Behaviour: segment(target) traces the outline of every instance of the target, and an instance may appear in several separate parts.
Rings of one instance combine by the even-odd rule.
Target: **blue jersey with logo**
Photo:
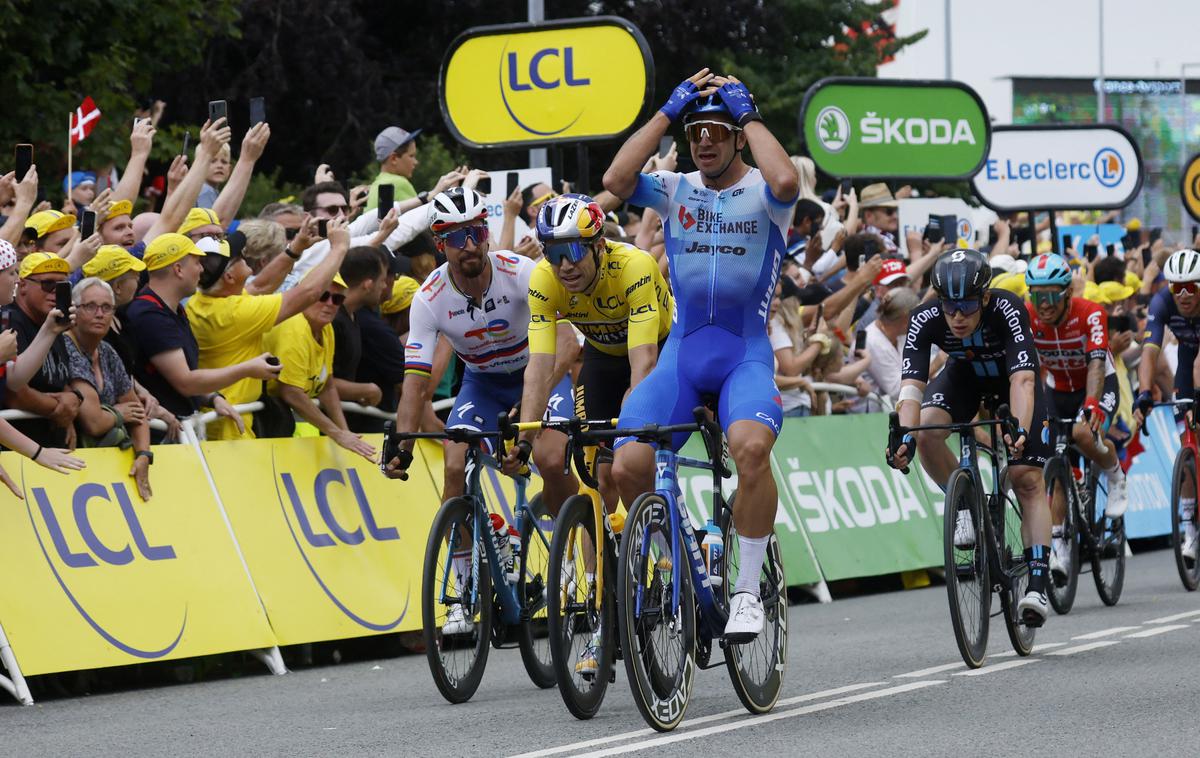
[[[676,324],[671,333],[685,336],[711,323],[745,338],[766,337],[767,316],[786,243],[793,203],[776,200],[759,170],[751,168],[736,185],[719,191],[704,187],[699,171],[685,174],[666,172],[640,175],[630,203],[654,209],[662,218],[672,288],[676,299]]]

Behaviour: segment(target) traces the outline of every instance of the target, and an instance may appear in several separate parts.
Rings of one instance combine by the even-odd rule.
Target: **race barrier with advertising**
[[[806,92],[800,111],[800,133],[810,155],[820,170],[840,178],[901,179],[967,179],[978,171],[986,159],[992,130],[983,102],[971,88],[962,82],[833,77],[820,80]]]
[[[985,164],[972,179],[973,188],[985,205],[1000,211],[1039,210],[1115,209],[1126,207],[1141,189],[1144,175],[1141,153],[1133,137],[1122,127],[1111,124],[1089,125],[1056,125],[995,126]]]
[[[1114,246],[1114,252],[1125,253],[1124,241],[1127,231],[1121,224],[1093,224],[1091,225],[1065,225],[1057,227],[1058,239],[1058,250],[1065,250],[1067,246],[1071,247],[1079,257],[1084,255],[1084,246],[1094,236],[1098,239],[1098,253],[1107,254],[1108,245]]]
[[[636,26],[619,17],[599,16],[527,24],[475,27],[464,32],[451,43],[442,64],[439,82],[440,105],[446,125],[458,141],[472,149],[526,147],[614,138],[626,132],[643,117],[653,85],[653,59],[648,44]]]

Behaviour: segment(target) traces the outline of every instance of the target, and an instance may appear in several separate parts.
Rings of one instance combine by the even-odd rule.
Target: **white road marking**
[[[956,673],[955,676],[980,676],[1007,670],[1033,663],[1041,662],[1038,658],[1023,658],[1002,663]]]
[[[894,678],[919,678],[952,670],[964,667],[965,663],[961,662],[940,665],[898,675]]]
[[[909,683],[893,687],[860,694],[790,710],[777,711],[761,716],[752,716],[735,722],[682,732],[678,732],[590,753],[584,754],[587,758],[616,755],[675,743],[784,719],[832,709],[864,701],[901,694],[911,691],[946,683],[946,680],[929,680]]]
[[[1102,640],[1085,644],[1052,651],[1046,654],[1053,656],[1066,656],[1114,645],[1119,644],[1119,641],[1107,640]]]
[[[1061,647],[1067,644],[1063,642],[1056,642],[1054,643],[1036,643],[1034,649],[1033,653],[1040,653],[1053,648]],[[1012,650],[1002,652],[988,655],[989,658],[1003,658],[1012,657],[1017,655],[1016,651]]]
[[[1150,620],[1144,623],[1155,624],[1168,623],[1182,619],[1200,615],[1200,610],[1195,610],[1162,617]]]
[[[656,730],[646,728],[637,730],[519,754],[511,758],[540,758],[627,740],[659,734]],[[885,682],[867,682],[848,685],[784,699],[777,702],[776,708],[788,705],[816,700],[883,685]],[[727,711],[686,720],[680,728],[686,730],[708,723],[749,715],[744,708]]]
[[[1139,626],[1121,626],[1101,630],[1079,635],[1072,637],[1072,640],[1090,640],[1122,633],[1139,629]]]
[[[1154,636],[1160,634],[1187,628],[1191,628],[1186,624],[1179,624],[1175,625],[1168,625],[1156,627],[1141,631],[1133,634],[1125,635],[1125,639],[1134,638],[1144,638]]]

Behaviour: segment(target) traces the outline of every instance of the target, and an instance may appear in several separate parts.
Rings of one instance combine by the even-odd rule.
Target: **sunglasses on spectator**
[[[548,245],[543,249],[543,254],[552,266],[560,266],[565,259],[577,264],[588,255],[592,247],[590,242],[577,241],[579,242],[562,242]]]
[[[90,315],[109,315],[113,313],[115,308],[112,304],[106,303],[83,303],[75,305],[76,309]]]
[[[1029,291],[1030,298],[1035,306],[1048,305],[1056,305],[1063,301],[1067,295],[1067,291],[1065,289],[1052,292]]]
[[[341,306],[344,302],[346,298],[345,293],[333,293],[329,291],[324,291],[320,296],[319,300],[322,304],[328,301],[332,301],[332,304],[336,306]]]
[[[190,232],[187,236],[194,241],[194,242],[207,237],[219,241],[224,241],[227,235],[223,232]]]
[[[959,314],[965,316],[969,316],[979,311],[982,306],[982,301],[978,299],[941,299],[940,301],[943,312],[950,317]]]
[[[438,234],[439,238],[447,245],[454,248],[464,249],[468,239],[477,246],[489,238],[488,227],[480,225],[461,227],[455,230]]]
[[[1196,282],[1174,282],[1169,284],[1170,292],[1175,295],[1181,294],[1196,295],[1198,290],[1200,287]]]
[[[700,142],[706,138],[712,143],[722,142],[728,139],[737,131],[741,131],[739,128],[725,122],[705,120],[689,122],[685,127],[685,135],[689,142]]]
[[[43,293],[48,294],[54,293],[56,287],[60,280],[47,280],[27,278],[25,281],[38,285]]]
[[[350,206],[346,204],[336,205],[319,206],[314,210],[322,211],[330,217],[334,217],[340,214],[348,214],[350,210]]]

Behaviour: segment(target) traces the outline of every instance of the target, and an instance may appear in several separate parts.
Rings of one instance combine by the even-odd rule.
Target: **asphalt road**
[[[701,672],[686,720],[676,732],[662,736],[646,728],[630,696],[622,668],[597,718],[583,723],[568,715],[555,689],[538,690],[527,680],[517,650],[492,651],[483,683],[472,702],[457,706],[446,705],[430,680],[424,655],[307,669],[278,677],[268,675],[45,701],[32,707],[0,706],[0,755],[124,754],[129,755],[425,755],[438,756],[680,754],[730,755],[751,750],[758,755],[962,755],[966,748],[977,755],[1049,753],[1053,755],[1194,754],[1200,651],[1200,594],[1182,590],[1170,551],[1159,550],[1130,558],[1123,598],[1115,609],[1102,606],[1087,575],[1082,576],[1075,608],[1067,617],[1050,617],[1028,659],[1013,656],[1000,618],[994,619],[987,664],[970,676],[957,655],[942,586],[791,607],[788,671],[780,705],[768,716],[751,717],[740,707],[723,667]]]

